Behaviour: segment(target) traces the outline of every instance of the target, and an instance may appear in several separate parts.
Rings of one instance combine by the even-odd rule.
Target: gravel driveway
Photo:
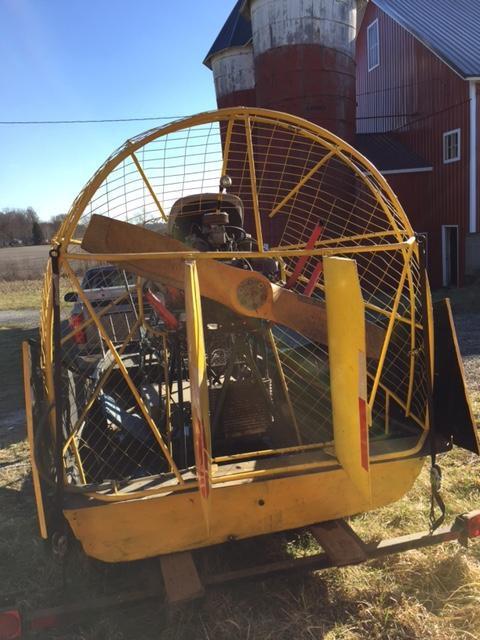
[[[480,317],[478,313],[473,314],[460,314],[455,316],[455,320],[461,352],[463,358],[467,383],[470,393],[477,403],[480,403]]]

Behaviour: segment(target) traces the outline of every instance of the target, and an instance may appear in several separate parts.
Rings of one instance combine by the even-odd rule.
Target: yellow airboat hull
[[[106,562],[128,561],[199,548],[235,540],[303,527],[315,523],[352,515],[381,507],[400,499],[412,486],[423,466],[424,458],[410,458],[403,460],[393,460],[371,465],[372,501],[367,500],[342,468],[323,469],[287,477],[238,481],[214,487],[211,493],[211,506],[208,532],[202,513],[199,492],[195,489],[125,501],[105,502],[83,499],[80,506],[65,509],[64,513],[75,535],[82,545],[87,555]]]

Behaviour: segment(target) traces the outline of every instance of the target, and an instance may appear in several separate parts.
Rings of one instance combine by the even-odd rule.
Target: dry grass
[[[41,300],[42,282],[41,278],[36,280],[8,281],[0,280],[0,311],[11,310],[17,310],[39,308]]]
[[[0,280],[0,311],[8,311],[30,309],[39,309],[41,302],[41,295],[43,283],[42,279],[37,279],[33,280],[11,280],[13,281]],[[63,277],[60,281],[60,289],[61,299],[66,292],[72,290],[72,285]]]
[[[311,639],[343,640],[428,639],[445,640],[478,638],[478,613],[480,606],[480,546],[475,542],[468,551],[453,543],[428,550],[415,551],[358,566],[226,587],[212,591],[201,601],[166,612],[157,603],[105,615],[58,635],[51,632],[41,638],[69,640],[178,640],[185,639],[272,640]],[[142,580],[143,563],[100,569],[74,550],[67,566],[68,586],[62,590],[61,567],[46,554],[37,536],[32,490],[29,474],[26,445],[13,439],[0,452],[0,505],[4,516],[0,522],[0,570],[3,592],[25,590],[24,607],[59,601],[64,596],[75,599],[115,589],[124,581]],[[353,527],[367,540],[427,527],[428,495],[428,475],[426,469],[413,490],[399,503],[352,520]],[[445,475],[445,494],[451,514],[471,509],[480,502],[480,462],[472,456],[458,451],[441,460]],[[318,552],[316,544],[308,535],[298,534],[292,538],[274,537],[268,553],[302,555]],[[232,554],[247,559],[257,542],[235,543]]]
[[[0,249],[0,280],[5,280],[9,281],[16,280],[36,280],[42,277],[48,257],[50,246],[46,245],[39,246],[17,247],[9,247]]]

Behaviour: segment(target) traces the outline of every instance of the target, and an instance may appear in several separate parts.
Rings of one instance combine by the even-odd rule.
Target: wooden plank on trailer
[[[48,538],[47,524],[40,477],[35,458],[35,448],[34,441],[35,439],[33,417],[33,408],[34,396],[32,393],[32,384],[31,380],[32,372],[32,361],[30,345],[26,340],[22,344],[24,389],[27,431],[27,436],[29,445],[29,449],[35,500],[37,509],[38,522],[41,536],[44,540]]]
[[[192,554],[188,552],[170,554],[159,557],[168,602],[172,604],[195,599],[203,596],[205,591],[197,570]]]
[[[310,526],[309,530],[322,547],[334,566],[342,566],[360,563],[366,560],[368,557],[367,551],[364,543],[345,521],[341,520],[334,520]]]

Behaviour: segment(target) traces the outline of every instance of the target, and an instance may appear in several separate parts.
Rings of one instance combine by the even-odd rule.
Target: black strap
[[[445,504],[440,493],[442,478],[442,471],[438,464],[432,464],[430,472],[431,489],[430,512],[430,526],[433,533],[443,522],[445,518],[446,510]],[[438,506],[440,510],[440,514],[437,519],[435,515],[435,507]]]
[[[49,254],[51,259],[52,275],[52,297],[53,319],[53,360],[54,366],[53,377],[55,404],[55,433],[54,454],[56,478],[55,507],[56,530],[63,533],[65,529],[65,521],[63,515],[64,491],[63,439],[63,401],[61,369],[62,370],[61,336],[60,299],[59,264],[59,248],[52,248]]]
[[[436,462],[437,451],[436,448],[436,437],[433,394],[433,379],[431,363],[430,334],[431,329],[429,320],[428,309],[429,302],[428,293],[426,262],[426,246],[424,236],[418,235],[417,240],[419,248],[420,266],[420,281],[422,300],[423,347],[425,362],[425,366],[427,381],[427,405],[429,420],[429,439],[431,462],[430,478],[431,486],[430,517],[430,527],[432,532],[442,524],[445,518],[446,511],[445,504],[440,494],[442,477],[441,469]],[[438,519],[435,515],[435,506],[441,510]]]

